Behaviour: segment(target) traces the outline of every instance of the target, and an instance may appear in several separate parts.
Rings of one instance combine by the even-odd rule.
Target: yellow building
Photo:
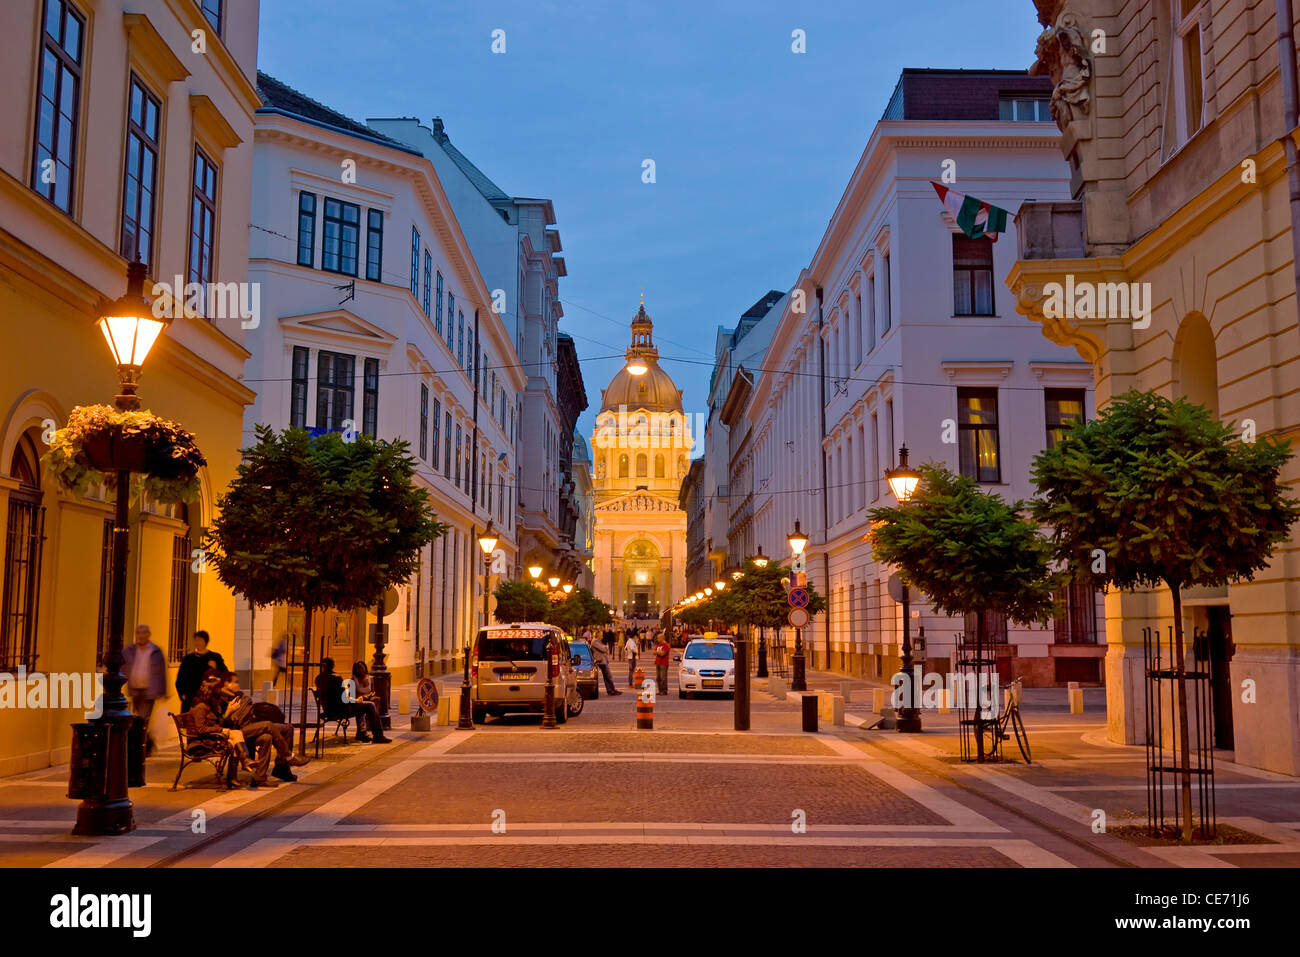
[[[604,391],[592,443],[594,475],[594,551],[595,595],[612,606],[617,617],[656,617],[685,595],[686,516],[678,504],[680,488],[688,468],[691,443],[690,427],[682,408],[682,393],[658,363],[658,352],[652,339],[653,324],[642,303],[631,324],[632,341],[626,352],[626,362]]]
[[[1289,167],[1283,140],[1295,136],[1295,46],[1287,34],[1289,70],[1279,70],[1279,28],[1272,5],[1200,0],[1139,0],[1122,6],[1099,0],[1035,0],[1044,30],[1037,43],[1037,70],[1053,78],[1052,113],[1063,133],[1061,147],[1071,168],[1073,202],[1025,203],[1017,216],[1019,259],[1008,278],[1022,314],[1041,323],[1048,339],[1072,347],[1093,365],[1098,409],[1131,387],[1191,399],[1250,434],[1278,436],[1300,449],[1295,214],[1289,209],[1288,172],[1300,188],[1300,171]],[[1217,746],[1233,752],[1238,763],[1300,775],[1300,530],[1299,526],[1254,580],[1219,589],[1183,590],[1185,633],[1204,635],[1216,664],[1212,678]],[[1172,625],[1172,601],[1167,589],[1106,595],[1108,726],[1112,741],[1141,743],[1144,732],[1142,628]],[[1300,479],[1300,459],[1293,459],[1281,477],[1293,487]],[[1064,309],[1043,290],[1052,282],[1066,290]],[[1095,299],[1091,308],[1075,308],[1085,289]]]
[[[202,4],[147,0],[10,0],[0,38],[0,129],[0,370],[0,678],[28,673],[18,692],[49,674],[93,672],[107,637],[112,504],[99,495],[80,500],[54,486],[39,465],[44,439],[78,405],[113,402],[118,378],[108,348],[94,322],[105,304],[123,294],[128,261],[138,258],[147,265],[146,295],[159,283],[198,282],[205,290],[246,281],[253,114],[260,102],[254,89],[258,3]],[[235,600],[193,550],[238,462],[243,411],[254,395],[241,381],[245,358],[241,314],[228,318],[208,300],[200,312],[176,317],[149,355],[140,387],[144,407],[192,430],[206,459],[200,500],[185,508],[133,504],[127,589],[127,641],[136,623],[147,623],[174,668],[196,627],[212,633],[212,648],[231,660]],[[72,722],[82,720],[85,707],[27,709],[0,714],[0,775],[67,760]],[[155,707],[154,732],[165,732],[174,698]]]

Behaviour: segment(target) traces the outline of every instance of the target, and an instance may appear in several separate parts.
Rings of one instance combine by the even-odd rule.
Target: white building
[[[558,279],[567,273],[551,200],[509,196],[450,142],[440,118],[433,118],[431,130],[413,118],[369,119],[368,125],[423,152],[433,163],[523,365],[526,382],[517,409],[516,453],[519,497],[519,545],[516,578],[525,564],[539,562],[564,579],[575,580],[582,566],[572,541],[572,504],[564,494],[570,479],[562,470],[562,447],[574,424],[567,423],[557,377],[559,321],[564,312],[559,299]]]
[[[1030,463],[1064,419],[1094,413],[1091,370],[1072,351],[1043,341],[1035,325],[1020,317],[1001,281],[1016,260],[1015,235],[1005,233],[997,243],[967,239],[941,205],[931,184],[949,170],[957,176],[951,187],[1011,211],[1026,199],[1068,198],[1070,169],[1060,160],[1055,126],[1046,120],[1050,84],[1020,72],[905,70],[887,110],[875,128],[810,264],[803,270],[775,329],[746,410],[752,427],[753,540],[772,556],[788,557],[787,535],[797,519],[808,536],[808,577],[831,603],[803,634],[814,665],[885,679],[898,669],[902,610],[887,595],[890,568],[876,563],[864,538],[868,508],[895,504],[882,475],[906,442],[912,464],[935,460],[1012,500],[1031,496]],[[1101,681],[1097,597],[1086,592],[1072,596],[1069,618],[1045,629],[990,621],[1005,643],[999,654],[1004,679],[1022,673],[1029,685]],[[914,625],[924,626],[926,670],[946,671],[957,633],[973,630],[974,623],[936,615],[921,601],[913,600]]]
[[[262,322],[248,333],[247,379],[259,394],[246,419],[245,440],[251,442],[254,422],[338,432],[350,428],[388,440],[405,439],[419,462],[417,474],[447,532],[424,551],[418,573],[399,593],[399,605],[387,618],[389,664],[395,681],[409,680],[424,661],[426,674],[449,671],[482,616],[483,558],[475,537],[491,519],[499,533],[496,573],[508,573],[516,562],[514,420],[515,398],[525,385],[509,330],[498,315],[433,163],[416,150],[338,113],[261,73],[257,84],[265,105],[257,112],[249,276],[261,285]],[[238,667],[265,669],[271,649],[286,634],[301,634],[301,610],[279,608],[251,613],[245,607],[242,632],[235,641]],[[372,651],[366,642],[374,609],[347,613],[321,611],[313,629],[343,670]]]

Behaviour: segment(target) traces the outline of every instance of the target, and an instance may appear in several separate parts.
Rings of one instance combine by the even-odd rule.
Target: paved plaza
[[[926,712],[926,732],[919,736],[859,728],[874,721],[869,683],[853,682],[845,724],[802,733],[797,699],[778,701],[757,681],[751,732],[734,732],[731,701],[657,698],[654,730],[635,730],[633,694],[588,701],[582,715],[553,730],[542,730],[537,717],[510,716],[466,732],[443,726],[426,733],[409,731],[409,718],[393,713],[395,744],[380,746],[329,739],[323,757],[300,771],[300,780],[271,790],[223,792],[206,764],[189,768],[173,793],[176,751],[164,748],[148,762],[148,786],[132,790],[138,830],[118,838],[77,838],[69,834],[76,804],[65,797],[67,767],[0,779],[0,864],[7,866],[145,867],[150,866],[606,866],[1111,867],[1138,866],[1300,867],[1300,780],[1218,761],[1218,820],[1253,835],[1251,843],[1203,847],[1138,847],[1109,831],[1145,820],[1143,751],[1105,741],[1101,692],[1089,692],[1085,715],[1069,715],[1061,690],[1029,690],[1024,704],[1036,762],[974,766],[958,761],[955,715]],[[809,687],[839,689],[840,678],[813,673]],[[439,681],[450,691],[458,681],[449,675]],[[1107,833],[1093,828],[1104,811]]]

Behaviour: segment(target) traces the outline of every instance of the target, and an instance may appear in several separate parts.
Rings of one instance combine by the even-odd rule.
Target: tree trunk
[[[1178,721],[1178,731],[1181,742],[1181,784],[1183,811],[1182,837],[1185,842],[1192,841],[1192,799],[1189,722],[1187,706],[1187,683],[1185,667],[1183,623],[1181,613],[1181,603],[1180,586],[1173,582],[1167,582],[1172,590],[1173,603],[1175,646],[1175,678],[1177,691]]]
[[[977,684],[975,691],[975,731],[978,763],[983,763],[985,759],[984,744],[984,713],[983,690],[979,685],[979,678],[983,665],[976,667]],[[976,657],[982,659],[985,655],[984,639],[985,635],[985,620],[982,608],[977,614],[976,647]]]
[[[305,605],[304,610],[303,641],[303,663],[302,686],[300,691],[301,721],[297,754],[301,756],[306,750],[307,703],[310,650],[312,631],[313,606]]]

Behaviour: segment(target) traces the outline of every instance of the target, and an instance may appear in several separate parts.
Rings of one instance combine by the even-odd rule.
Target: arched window
[[[656,455],[655,464],[655,478],[665,478],[665,460],[663,454]]]
[[[21,666],[31,669],[35,667],[36,637],[44,532],[44,511],[40,486],[40,468],[36,440],[39,430],[30,430],[20,437],[11,461],[10,476],[19,481],[19,488],[9,494],[7,538],[0,575],[0,670],[11,671]]]
[[[618,477],[621,478],[629,478],[629,458],[627,454],[623,454],[619,456]]]
[[[636,478],[643,478],[648,476],[648,461],[647,456],[643,453],[639,453],[636,462]]]

